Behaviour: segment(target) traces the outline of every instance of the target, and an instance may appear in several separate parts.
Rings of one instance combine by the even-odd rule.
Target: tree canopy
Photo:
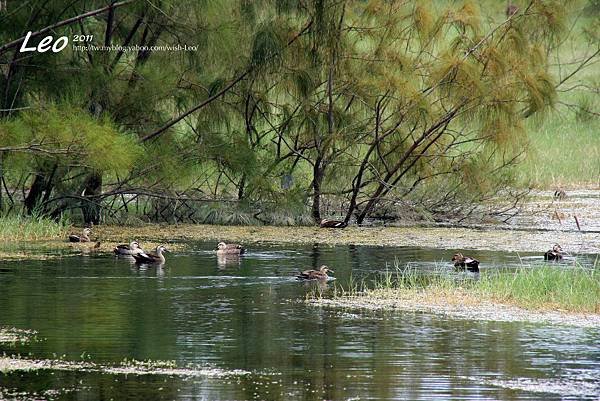
[[[213,222],[223,213],[231,224],[255,222],[293,224],[333,215],[360,223],[402,200],[432,213],[464,210],[511,187],[511,172],[527,148],[524,121],[553,111],[559,88],[594,62],[599,55],[593,17],[583,25],[572,25],[588,4],[581,1],[530,0],[519,2],[515,14],[504,13],[503,2],[370,0],[248,1],[46,1],[10,2],[0,16],[0,208],[59,216],[81,209],[85,221],[122,220],[133,214],[148,218]],[[19,52],[27,31],[34,46],[46,35],[69,37],[69,46],[59,53]],[[567,58],[559,50],[576,36],[586,33],[590,46],[583,57]]]

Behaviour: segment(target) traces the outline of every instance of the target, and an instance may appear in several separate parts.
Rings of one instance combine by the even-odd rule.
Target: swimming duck
[[[460,253],[456,253],[458,254],[453,255],[452,259],[451,259],[454,264],[455,268],[462,270],[467,270],[471,272],[479,272],[479,261],[469,256],[465,256]]]
[[[329,277],[327,273],[334,273],[334,271],[329,269],[326,265],[322,265],[318,270],[306,270],[300,273],[297,277],[297,279],[302,280],[327,280]]]
[[[130,256],[134,254],[144,253],[143,249],[140,247],[138,242],[136,241],[132,241],[129,245],[125,244],[121,244],[116,246],[113,251],[116,255],[125,255]]]
[[[171,252],[164,246],[159,244],[156,248],[155,253],[149,253],[143,252],[135,254],[131,254],[135,260],[139,263],[154,263],[163,264],[166,260],[162,252]]]
[[[82,231],[82,235],[80,236],[72,234],[68,236],[69,242],[89,242],[90,240],[89,236],[91,233],[91,228],[84,228]]]
[[[224,242],[219,242],[217,246],[217,255],[240,255],[245,253],[245,247],[244,249],[241,245],[235,244],[227,244]]]
[[[544,256],[544,260],[552,261],[555,260],[561,260],[563,257],[563,252],[562,248],[559,244],[555,244],[552,249],[545,252]]]
[[[320,228],[345,228],[347,225],[347,223],[343,221],[334,220],[322,219],[320,223]]]

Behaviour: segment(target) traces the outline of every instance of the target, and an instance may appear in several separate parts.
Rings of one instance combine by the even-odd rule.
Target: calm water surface
[[[144,375],[52,370],[0,374],[0,388],[5,394],[42,394],[39,399],[74,400],[293,400],[598,400],[600,392],[600,330],[532,324],[452,320],[431,314],[413,313],[340,311],[305,305],[303,301],[315,284],[298,283],[293,277],[298,270],[328,264],[335,272],[338,284],[347,284],[350,278],[372,278],[396,260],[403,264],[409,262],[422,269],[446,268],[452,252],[443,250],[346,246],[254,246],[241,260],[220,264],[212,250],[215,244],[197,243],[191,253],[170,256],[164,268],[137,268],[126,260],[105,256],[76,256],[47,261],[3,262],[0,271],[0,326],[37,330],[40,341],[24,345],[0,345],[0,351],[10,355],[20,354],[39,359],[88,360],[103,366],[119,365],[125,359],[175,361],[179,367],[216,368],[226,373],[225,377]],[[483,268],[541,262],[537,255],[510,255],[488,252],[468,252],[482,261]],[[236,370],[250,372],[242,376]]]

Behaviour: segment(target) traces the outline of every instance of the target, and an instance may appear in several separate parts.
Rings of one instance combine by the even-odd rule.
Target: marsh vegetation
[[[410,309],[410,302],[424,302],[433,305],[459,305],[476,310],[482,305],[509,305],[528,310],[557,311],[595,315],[600,319],[600,275],[596,267],[585,268],[580,265],[563,265],[523,266],[506,270],[494,267],[485,270],[478,274],[465,274],[458,277],[454,274],[448,274],[447,266],[433,271],[424,271],[410,266],[402,267],[396,264],[395,268],[385,272],[373,279],[357,281],[351,281],[348,287],[338,287],[336,293],[336,305],[342,307],[346,299],[350,307],[355,299],[366,298],[375,306],[380,302],[392,309],[394,301],[407,303],[406,307]]]

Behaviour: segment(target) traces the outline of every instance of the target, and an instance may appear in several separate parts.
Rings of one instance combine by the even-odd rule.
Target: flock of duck
[[[161,265],[165,263],[166,259],[164,253],[170,252],[163,244],[156,247],[155,252],[145,252],[138,242],[134,240],[128,244],[120,244],[115,246],[113,253],[117,256],[133,257],[138,264],[156,264]],[[325,264],[317,270],[305,270],[299,273],[296,277],[300,280],[323,280],[325,281],[329,279],[328,273],[333,273],[333,270],[329,269]],[[224,242],[218,242],[216,250],[217,257],[235,256],[236,257],[244,254],[246,250],[243,246],[236,244],[228,244]],[[70,234],[68,238],[69,242],[91,242],[90,235],[93,229],[89,228],[84,228],[81,235]],[[95,246],[99,248],[99,241]]]
[[[115,247],[113,251],[115,255],[133,257],[138,264],[164,264],[166,260],[164,253],[171,252],[163,245],[157,246],[154,252],[145,252],[137,241],[133,241],[128,244],[120,244]],[[457,271],[467,271],[475,273],[479,273],[479,266],[480,262],[476,259],[456,252],[452,257],[451,261]],[[228,244],[224,242],[218,242],[216,250],[217,257],[238,256],[242,255],[247,251],[244,247],[238,244]],[[323,280],[325,281],[329,279],[328,273],[333,273],[335,272],[323,264],[318,270],[305,270],[296,276],[300,280]],[[555,244],[553,248],[544,253],[544,260],[549,261],[555,261],[562,260],[565,253],[560,245]],[[68,238],[70,242],[90,242],[91,228],[84,228],[81,235],[70,234]],[[320,224],[320,228],[345,228],[347,223],[339,221],[323,219]],[[101,245],[98,241],[95,247],[97,248]]]

